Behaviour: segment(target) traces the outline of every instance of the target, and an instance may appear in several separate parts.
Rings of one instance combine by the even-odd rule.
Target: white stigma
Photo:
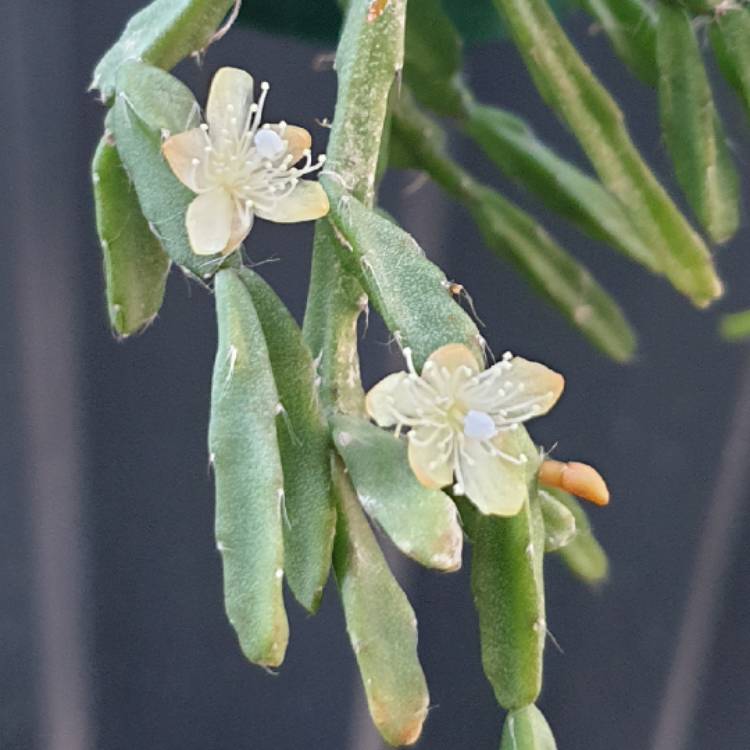
[[[490,415],[485,412],[473,410],[469,410],[464,419],[464,426],[463,430],[464,434],[467,438],[481,440],[488,440],[494,437],[497,433],[496,425]]]
[[[269,128],[263,128],[256,133],[254,137],[254,144],[258,153],[262,158],[271,160],[275,159],[285,152],[286,148],[285,143],[277,133]]]

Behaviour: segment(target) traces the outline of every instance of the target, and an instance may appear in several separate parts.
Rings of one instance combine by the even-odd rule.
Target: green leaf
[[[450,20],[443,12],[440,0],[409,0],[408,5],[404,67],[404,77],[419,102],[438,114],[455,117],[460,115],[463,109],[463,88],[460,82],[462,63],[461,40]]]
[[[747,41],[750,37],[750,10],[744,7],[733,9],[726,13],[714,15],[709,26],[709,34],[716,58],[723,75],[739,94],[750,115],[750,46]]]
[[[750,310],[747,310],[723,316],[720,323],[720,333],[723,338],[728,341],[738,341],[750,337]]]
[[[739,223],[739,179],[730,154],[723,128],[716,109],[698,41],[693,30],[691,20],[685,10],[662,3],[659,9],[658,33],[659,93],[662,127],[666,143],[674,165],[677,178],[690,204],[704,227],[715,242],[726,242],[736,233]]]
[[[492,0],[443,0],[446,10],[467,42],[474,43],[507,38],[507,30],[492,5]],[[575,4],[569,0],[552,0],[552,7],[561,13]]]
[[[443,492],[425,487],[419,483],[409,465],[404,441],[362,419],[340,415],[333,418],[334,442],[345,463],[360,502],[365,511],[383,530],[401,551],[423,565],[443,571],[456,571],[461,565],[463,534],[453,501]]]
[[[722,287],[705,244],[679,211],[643,160],[628,134],[621,112],[612,98],[584,62],[558,23],[545,0],[495,0],[498,9],[503,12],[517,47],[521,52],[539,90],[548,103],[569,126],[585,151],[603,183],[622,203],[644,242],[653,248],[666,277],[698,306],[704,307],[721,295]]]
[[[284,545],[285,554],[284,567],[288,583],[297,600],[311,612],[317,611],[330,568],[336,520],[335,503],[332,494],[330,471],[331,450],[328,427],[320,405],[316,384],[317,375],[315,365],[298,326],[285,306],[266,282],[248,268],[242,268],[238,273],[250,294],[263,331],[276,385],[283,410],[277,420],[277,430],[284,477],[285,504]]]
[[[616,361],[626,362],[632,359],[636,346],[636,336],[617,303],[583,266],[558,245],[556,241],[530,216],[495,192],[487,188],[479,188],[469,207],[487,246],[502,257],[510,261],[540,294],[546,298],[599,349]]]
[[[218,345],[213,375],[209,435],[209,448],[216,479],[216,541],[223,560],[225,606],[229,620],[237,633],[244,654],[251,662],[270,667],[281,665],[288,641],[288,625],[284,607],[282,585],[284,562],[282,530],[283,476],[276,431],[277,406],[279,402],[263,331],[247,288],[232,268],[217,273],[215,289],[218,330]]]
[[[190,89],[178,79],[165,71],[139,61],[127,61],[120,69],[116,80],[117,92],[148,127],[164,136],[182,132],[197,127],[200,123],[200,108]]]
[[[546,635],[545,607],[542,568],[544,549],[544,528],[538,501],[535,497],[526,503],[518,515],[508,518],[492,516],[478,516],[473,523],[472,589],[479,619],[482,660],[485,673],[494,690],[498,704],[507,709],[521,708],[536,700],[542,685],[543,654]]]
[[[136,60],[169,70],[189,54],[203,50],[207,45],[216,29],[232,5],[233,0],[155,0],[131,18],[121,36],[112,48],[102,58],[95,69],[91,89],[98,89],[106,102],[115,94],[115,81],[121,66],[127,61]]]
[[[559,552],[562,561],[575,576],[590,585],[594,586],[606,582],[609,572],[609,564],[606,553],[594,536],[588,516],[578,500],[569,494],[559,490],[549,488],[544,491],[553,496],[570,510],[574,517],[577,531],[575,537],[564,547]]]
[[[179,132],[194,125],[198,110],[197,105],[186,87],[167,73],[147,66],[138,67],[144,77],[137,73],[133,63],[128,63],[128,77],[123,76],[123,88],[119,91],[113,110],[112,126],[118,151],[133,183],[144,215],[153,227],[163,247],[174,262],[201,278],[210,278],[222,262],[221,256],[203,256],[193,253],[189,242],[185,220],[187,208],[194,198],[194,194],[177,179],[161,153],[162,131]],[[165,105],[162,109],[158,103],[161,96]],[[175,102],[182,102],[181,106],[175,107]]]
[[[355,198],[343,193],[327,179],[323,182],[332,204],[329,218],[339,238],[340,258],[357,273],[361,283],[391,332],[402,345],[412,350],[415,364],[419,369],[428,356],[442,345],[453,342],[462,343],[470,347],[483,362],[482,340],[473,322],[451,297],[445,276],[439,268],[427,260],[413,237],[387,219],[367,208]]]
[[[407,598],[390,571],[341,463],[336,462],[333,475],[339,502],[339,515],[334,554],[334,566],[343,604],[348,633],[357,660],[373,721],[385,740],[393,746],[412,744],[418,739],[427,713],[429,698],[426,682],[417,654],[416,618]]]
[[[151,323],[161,307],[170,263],[168,257],[151,231],[141,211],[140,204],[115,148],[104,136],[99,144],[92,165],[92,175],[98,234],[103,253],[107,306],[110,323],[116,334],[126,336],[136,333]]]
[[[500,750],[557,750],[557,746],[551,730],[541,711],[534,705],[530,705],[523,708],[510,712],[506,718],[503,733]]]
[[[551,552],[559,550],[569,544],[576,537],[576,522],[572,512],[567,506],[545,491],[539,491],[540,506],[545,528],[545,552]]]
[[[468,133],[503,172],[539,198],[550,208],[570,220],[590,236],[608,243],[650,270],[658,271],[658,262],[651,249],[641,239],[621,205],[600,183],[560,157],[538,140],[523,120],[496,108],[476,105],[469,108],[466,125]]]
[[[596,19],[609,38],[616,53],[625,62],[635,75],[648,84],[655,86],[658,80],[658,69],[656,57],[656,15],[652,6],[645,0],[582,0],[582,4],[588,13]]]

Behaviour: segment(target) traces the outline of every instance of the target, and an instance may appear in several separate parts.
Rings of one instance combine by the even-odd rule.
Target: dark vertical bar
[[[74,73],[73,0],[29,4],[12,2],[4,7],[3,77],[10,90],[4,94],[3,124],[10,139],[3,212],[8,236],[4,249],[12,280],[20,430],[16,437],[22,453],[23,495],[27,511],[31,569],[30,595],[37,657],[33,666],[37,685],[37,731],[40,748],[47,750],[86,750],[91,744],[81,611],[83,576],[80,514],[82,485],[76,328],[79,241],[77,209],[80,170],[72,144],[77,128],[78,83]]]

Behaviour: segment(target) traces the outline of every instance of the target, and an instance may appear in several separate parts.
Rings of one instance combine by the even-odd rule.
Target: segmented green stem
[[[338,185],[370,207],[374,202],[377,166],[387,113],[389,92],[403,64],[406,0],[394,0],[386,4],[378,15],[372,12],[370,0],[354,0],[349,5],[336,57],[339,88],[336,109],[327,152],[328,161],[320,180]],[[304,326],[305,337],[314,355],[320,358],[321,394],[325,407],[355,414],[361,410],[361,391],[356,343],[356,326],[359,315],[367,303],[367,298],[355,278],[348,275],[336,256],[335,244],[338,240],[326,220],[321,220],[316,228],[312,273]]]

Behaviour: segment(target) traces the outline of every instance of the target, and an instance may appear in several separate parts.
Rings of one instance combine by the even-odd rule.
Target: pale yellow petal
[[[453,476],[452,460],[452,452],[441,450],[437,442],[447,435],[447,431],[437,431],[433,428],[423,427],[414,428],[408,435],[408,456],[410,465],[419,482],[427,487],[435,489],[444,487],[451,484]]]
[[[287,153],[291,154],[293,158],[292,164],[296,164],[303,156],[305,151],[311,148],[312,140],[310,133],[302,127],[291,125],[284,123],[276,123],[263,126],[270,128],[279,135],[286,144]]]
[[[470,367],[475,373],[479,371],[480,366],[472,352],[465,345],[457,343],[452,343],[441,347],[433,352],[426,361],[432,363],[436,366],[445,367],[450,373],[462,366]]]
[[[422,375],[423,379],[431,385],[442,395],[453,396],[467,380],[479,372],[480,366],[472,352],[464,344],[452,343],[439,348],[430,355],[423,366]]]
[[[522,422],[547,413],[558,400],[564,388],[564,379],[561,375],[539,363],[529,361],[519,357],[499,362],[465,385],[461,392],[461,397],[469,408],[491,414],[500,426],[504,420],[509,424]]]
[[[416,417],[412,396],[408,373],[398,372],[387,376],[370,389],[366,397],[366,410],[370,417],[381,427],[391,427],[400,422],[405,412]]]
[[[225,255],[235,250],[245,239],[252,228],[254,219],[254,215],[250,213],[246,215],[236,209],[233,213],[232,225],[230,237],[223,251]]]
[[[190,189],[197,192],[198,188],[196,183],[196,179],[206,154],[205,150],[206,142],[204,134],[200,128],[195,128],[172,136],[165,141],[162,146],[162,152],[170,167],[179,180]]]
[[[478,441],[467,439],[459,456],[460,475],[458,479],[463,485],[464,493],[469,499],[482,513],[487,515],[510,516],[516,515],[521,509],[528,496],[525,466],[514,463],[500,456],[493,455]]]
[[[236,134],[242,133],[247,123],[248,112],[253,100],[253,79],[251,75],[243,70],[231,67],[223,67],[217,71],[212,81],[210,89],[206,111],[206,119],[212,136],[220,135],[223,130]]]
[[[230,238],[233,218],[233,201],[225,190],[218,188],[197,196],[188,207],[186,218],[187,230],[191,247],[196,254],[203,255],[211,255],[224,251]]]
[[[559,399],[564,389],[565,381],[562,375],[540,363],[530,361],[520,357],[516,357],[511,360],[510,380],[524,383],[524,393],[528,396],[539,396],[541,408],[539,414],[547,413]]]
[[[303,156],[305,151],[310,149],[312,144],[312,139],[310,133],[303,128],[291,125],[287,125],[280,134],[283,139],[287,144],[287,149],[293,158],[292,164],[297,163]]]
[[[291,223],[314,220],[323,217],[328,213],[329,205],[327,195],[320,184],[314,181],[300,180],[289,195],[277,201],[276,205],[269,209],[262,209],[257,206],[256,213],[258,217],[279,223]]]

